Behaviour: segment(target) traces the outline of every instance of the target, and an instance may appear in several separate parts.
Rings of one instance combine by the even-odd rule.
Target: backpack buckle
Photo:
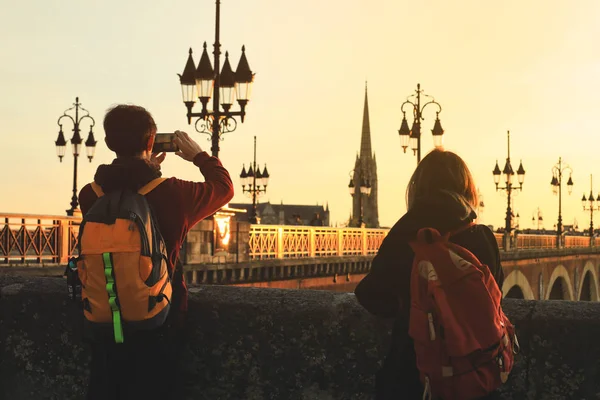
[[[520,346],[516,333],[514,333],[513,336],[513,343],[512,350],[514,355],[515,355],[519,354],[520,350]]]
[[[67,279],[67,286],[69,298],[73,301],[81,300],[82,285],[79,278],[77,265],[78,257],[71,257],[68,261],[67,265],[65,269],[64,275]]]
[[[436,335],[434,323],[433,319],[433,315],[432,313],[428,313],[427,315],[428,319],[428,323],[430,339],[431,341],[435,341],[436,339]]]
[[[422,397],[422,400],[431,400],[432,398],[431,388],[429,378],[428,376],[425,376],[424,383],[424,389]]]

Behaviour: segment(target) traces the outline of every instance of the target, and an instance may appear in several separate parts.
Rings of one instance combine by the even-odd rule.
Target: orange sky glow
[[[581,196],[590,192],[589,174],[595,175],[594,195],[600,188],[600,46],[599,1],[591,0],[569,2],[527,1],[484,2],[473,0],[411,2],[347,0],[289,2],[222,0],[221,39],[223,51],[228,50],[235,68],[243,45],[256,78],[245,122],[221,141],[221,159],[232,175],[237,192],[233,202],[249,201],[241,192],[239,172],[252,158],[253,135],[257,135],[259,165],[267,164],[272,179],[264,200],[294,204],[330,204],[332,224],[346,222],[352,204],[346,185],[360,142],[364,85],[368,81],[372,147],[377,156],[379,183],[379,212],[381,225],[390,226],[405,212],[404,191],[417,159],[401,151],[398,131],[402,117],[400,106],[419,84],[444,107],[440,117],[445,131],[444,145],[466,160],[485,199],[482,222],[502,227],[507,197],[495,191],[492,171],[497,158],[502,169],[506,155],[506,131],[511,130],[511,155],[515,170],[522,159],[526,174],[523,192],[515,196],[515,208],[521,216],[521,228],[533,227],[531,217],[539,206],[549,230],[557,219],[558,201],[550,189],[551,169],[561,156],[573,169],[574,193],[563,197],[563,221],[568,225],[576,219],[581,229],[589,226],[589,212],[582,211]],[[211,46],[214,40],[214,0],[178,0],[153,4],[140,0],[94,2],[32,0],[4,6],[0,18],[0,43],[2,92],[0,110],[3,131],[0,137],[1,212],[64,214],[71,196],[73,158],[69,151],[61,164],[55,154],[58,118],[78,97],[95,119],[98,148],[92,163],[81,160],[79,187],[92,180],[97,165],[112,161],[112,154],[103,143],[102,118],[107,108],[117,103],[135,103],[150,109],[161,133],[182,129],[193,135],[205,150],[210,151],[208,139],[187,125],[177,73],[181,73],[191,46],[197,63],[204,40]],[[198,180],[200,176],[195,168],[170,153],[163,166],[164,175]],[[430,133],[436,113],[429,109],[422,124],[424,154],[434,147]]]

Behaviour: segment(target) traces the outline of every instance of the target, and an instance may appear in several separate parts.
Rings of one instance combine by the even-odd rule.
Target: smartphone
[[[153,153],[170,152],[175,152],[179,150],[177,145],[173,142],[176,136],[175,133],[156,133],[154,144],[152,150]]]

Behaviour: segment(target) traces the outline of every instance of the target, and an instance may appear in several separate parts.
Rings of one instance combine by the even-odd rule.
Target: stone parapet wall
[[[369,315],[357,304],[354,295],[327,292],[203,286],[195,288],[190,298],[190,314],[184,376],[190,399],[256,400],[269,399],[304,400],[373,399],[374,375],[387,351],[390,324]],[[66,299],[64,280],[55,278],[0,276],[0,398],[24,400],[33,399],[82,399],[86,380],[87,349],[80,341],[81,327],[80,311]],[[503,388],[502,397],[506,399],[597,399],[600,392],[600,346],[597,339],[600,335],[600,304],[557,301],[527,301],[505,300],[505,310],[517,327],[522,350],[508,384]]]
[[[562,248],[558,249],[554,248],[546,249],[513,249],[509,251],[504,251],[501,249],[500,254],[501,261],[524,260],[533,260],[554,257],[559,258],[567,256],[580,256],[600,254],[600,247],[577,247],[573,248]]]

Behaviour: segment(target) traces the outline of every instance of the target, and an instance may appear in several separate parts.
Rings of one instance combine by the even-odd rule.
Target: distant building
[[[365,87],[365,94],[360,151],[356,158],[352,180],[354,181],[355,192],[353,196],[352,213],[350,225],[356,227],[359,225],[359,220],[361,213],[361,200],[362,206],[363,222],[367,228],[379,228],[378,207],[378,190],[377,167],[375,154],[372,151],[367,90]],[[360,172],[361,168],[365,178],[371,183],[371,194],[367,196],[360,193]]]
[[[267,202],[257,204],[257,215],[260,224],[277,225],[294,225],[317,226],[330,226],[330,213],[328,205],[295,205],[273,204]],[[248,221],[252,211],[252,204],[242,203],[230,203],[229,207],[237,209],[246,209],[246,214],[237,214],[237,219],[241,221]]]

